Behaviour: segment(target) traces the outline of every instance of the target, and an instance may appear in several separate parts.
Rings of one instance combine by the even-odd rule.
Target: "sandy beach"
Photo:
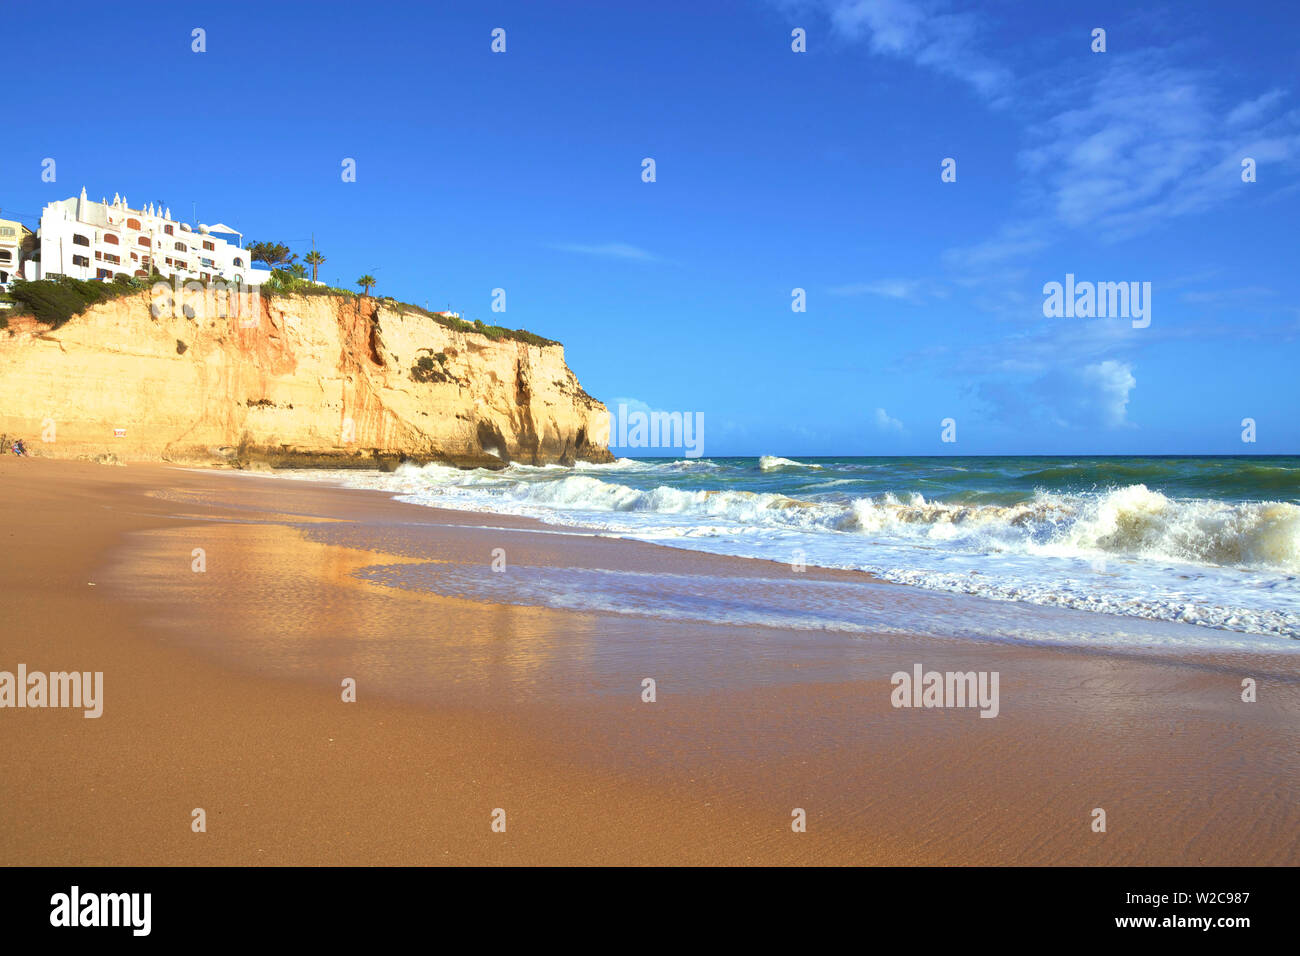
[[[606,570],[687,578],[737,599],[792,572],[778,563],[722,557],[543,527],[526,519],[438,510],[393,501],[387,494],[227,472],[7,458],[0,462],[4,592],[0,670],[103,672],[103,716],[90,720],[74,709],[0,709],[0,865],[417,864],[1300,864],[1300,657],[1284,654],[1115,650],[707,624],[475,600],[392,583],[412,564],[448,576],[482,570],[508,590],[511,572]],[[988,671],[1000,674],[1000,712],[891,707],[891,674],[919,665],[939,671]],[[859,574],[808,569],[806,579],[854,582]],[[1244,677],[1257,680],[1258,702],[1240,700]],[[206,833],[190,829],[194,808],[206,811]],[[1106,833],[1092,831],[1094,807],[1106,810]],[[806,833],[791,829],[794,810],[806,811]],[[356,681],[356,702],[342,700],[343,680]],[[655,680],[656,701],[642,701],[644,679]],[[491,828],[496,809],[505,810],[506,832]],[[901,607],[913,590],[892,585]]]

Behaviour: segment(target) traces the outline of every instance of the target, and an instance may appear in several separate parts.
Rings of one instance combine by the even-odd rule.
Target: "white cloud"
[[[1004,223],[987,239],[944,253],[949,266],[976,276],[993,265],[1024,258],[1066,237],[1061,228],[1092,231],[1102,241],[1125,239],[1184,216],[1244,198],[1266,202],[1300,186],[1274,174],[1268,186],[1241,183],[1241,161],[1248,156],[1261,166],[1300,166],[1300,110],[1283,108],[1288,91],[1274,88],[1246,100],[1228,101],[1223,91],[1231,80],[1214,67],[1179,65],[1170,50],[1151,48],[1105,54],[1105,69],[1078,75],[1062,68],[1034,80],[1034,89],[980,51],[982,24],[975,14],[941,14],[932,0],[820,0],[840,35],[865,42],[876,55],[900,57],[970,83],[996,105],[1015,103],[1018,115],[1027,117],[1027,142],[1016,158],[1024,173],[1023,206],[1046,210],[1044,215]]]
[[[900,420],[893,418],[882,408],[875,408],[874,419],[875,426],[884,431],[903,431],[903,424]]]
[[[1126,415],[1131,393],[1137,384],[1132,363],[1110,359],[1106,359],[1079,367],[1057,365],[1032,378],[1032,366],[1001,369],[1010,376],[999,380],[985,379],[976,384],[973,390],[1003,422],[1022,426],[1032,422],[1065,429],[1110,429],[1133,427]]]
[[[1126,55],[1113,54],[1106,70],[1082,84],[1064,85],[1055,92],[1056,111],[1030,126],[1030,144],[1017,158],[1032,182],[1043,184],[1032,198],[1050,208],[1057,222],[1073,228],[1087,228],[1111,238],[1129,236],[1176,218],[1242,196],[1241,160],[1249,155],[1259,163],[1293,163],[1300,158],[1300,113],[1271,116],[1281,98],[1275,90],[1229,110],[1216,89],[1219,78],[1208,70],[1174,65],[1164,50],[1142,50]]]
[[[608,258],[642,261],[657,261],[659,257],[645,250],[630,244],[614,242],[615,243],[593,244],[567,243],[554,244],[550,247],[558,250]]]
[[[1083,388],[1082,403],[1093,408],[1104,424],[1110,427],[1119,427],[1127,424],[1127,408],[1130,392],[1138,385],[1130,364],[1112,360],[1108,360],[1083,367],[1080,377]]]
[[[1040,222],[1020,222],[1002,225],[994,236],[973,245],[952,249],[944,253],[944,259],[947,264],[961,270],[985,276],[989,268],[1005,262],[1022,259],[1046,247],[1049,243],[1047,225]]]
[[[1180,296],[1181,301],[1192,305],[1226,306],[1240,307],[1245,304],[1256,304],[1262,299],[1267,299],[1276,295],[1275,290],[1262,286],[1247,286],[1243,287],[1201,291],[1190,291]]]
[[[1233,109],[1226,118],[1226,122],[1233,126],[1258,123],[1287,95],[1286,91],[1279,89],[1274,89],[1256,98],[1243,102]]]
[[[905,59],[959,80],[971,86],[982,96],[997,103],[1002,101],[1013,77],[1010,71],[979,51],[978,43],[983,21],[972,13],[941,13],[935,4],[903,0],[826,0],[825,7],[836,32],[850,40],[865,39],[873,53]]]
[[[831,294],[841,296],[851,296],[867,294],[898,300],[916,302],[928,294],[941,298],[946,294],[941,290],[928,288],[926,284],[919,280],[899,279],[885,279],[868,282],[848,284],[834,287],[828,290]]]
[[[638,399],[629,397],[616,397],[605,403],[611,414],[617,414],[620,406],[625,407],[628,413],[641,412],[648,415],[653,411],[650,405]]]

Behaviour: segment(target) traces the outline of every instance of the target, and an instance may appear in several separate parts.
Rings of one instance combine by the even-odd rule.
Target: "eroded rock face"
[[[145,293],[94,306],[56,331],[15,319],[8,334],[0,332],[0,432],[25,439],[35,453],[59,457],[115,456],[126,459],[245,465],[261,461],[277,466],[391,466],[404,459],[496,468],[509,461],[537,464],[608,460],[609,415],[604,405],[584,393],[558,345],[540,346],[451,330],[419,312],[399,311],[379,300],[326,296],[264,297],[243,314],[224,314],[214,302],[190,319],[181,308],[151,311],[152,295]]]

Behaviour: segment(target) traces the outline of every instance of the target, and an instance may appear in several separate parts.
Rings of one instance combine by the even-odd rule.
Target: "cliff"
[[[146,292],[95,305],[57,330],[18,318],[0,336],[0,433],[23,438],[37,455],[248,465],[260,461],[276,466],[390,466],[402,460],[497,468],[507,461],[535,464],[608,461],[608,410],[581,389],[558,344],[535,344],[451,329],[418,310],[402,309],[387,300],[326,295],[264,297],[226,303],[197,297],[180,302]]]

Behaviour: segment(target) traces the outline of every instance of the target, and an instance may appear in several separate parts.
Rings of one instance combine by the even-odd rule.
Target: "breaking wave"
[[[807,464],[781,457],[764,455],[759,458],[759,469],[766,472],[786,468],[805,469],[822,469],[822,464]]]
[[[902,503],[889,494],[880,500],[859,499],[853,503],[855,522],[860,531],[892,530],[937,541],[961,539],[992,549],[1086,556],[1104,555],[1155,558],[1211,565],[1300,570],[1300,506],[1278,502],[1230,502],[1172,499],[1139,483],[1092,495],[1039,494],[1031,501],[1013,505],[968,505],[925,501],[919,494]]]
[[[809,565],[863,570],[897,583],[998,599],[1197,624],[1249,633],[1300,638],[1300,505],[1258,490],[1295,485],[1300,468],[1224,460],[1055,461],[978,459],[907,462],[847,460],[822,466],[771,456],[758,459],[635,460],[568,468],[513,466],[497,471],[464,471],[440,465],[403,465],[390,474],[340,474],[341,483],[384,490],[414,504],[527,516],[544,522],[716,553],[789,562],[794,554]],[[1134,479],[1100,486],[1097,479],[1122,477]]]
[[[1148,557],[1201,564],[1300,571],[1300,506],[1278,502],[1230,502],[1172,499],[1139,483],[1094,494],[1039,493],[1029,500],[1014,504],[977,504],[929,501],[919,494],[896,495],[891,493],[846,501],[804,500],[780,493],[659,486],[643,489],[582,474],[542,483],[517,482],[503,492],[509,502],[578,511],[641,512],[726,519],[749,526],[808,531],[819,530],[908,539],[916,543],[940,543],[985,551],[1019,551],[1047,555]]]

